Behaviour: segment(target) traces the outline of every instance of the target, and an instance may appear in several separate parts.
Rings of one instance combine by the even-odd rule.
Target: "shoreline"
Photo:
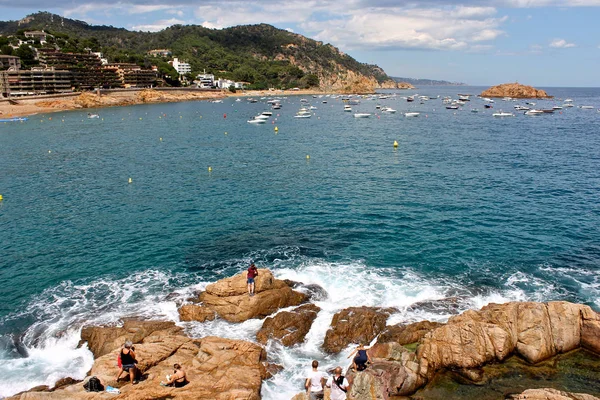
[[[8,118],[23,117],[46,113],[65,111],[82,110],[92,108],[103,108],[158,103],[165,103],[204,100],[215,100],[234,97],[309,95],[338,94],[338,93],[311,89],[299,90],[281,90],[271,91],[267,90],[247,91],[235,93],[227,91],[199,91],[179,90],[175,89],[167,91],[152,89],[139,89],[141,90],[119,91],[98,94],[91,92],[84,92],[80,94],[68,93],[50,96],[13,98],[19,104],[12,104],[6,99],[0,102],[0,118]]]

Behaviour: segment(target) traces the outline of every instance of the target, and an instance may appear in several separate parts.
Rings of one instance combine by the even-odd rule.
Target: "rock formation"
[[[359,343],[368,344],[385,328],[387,319],[392,310],[372,307],[350,307],[335,314],[332,320],[330,329],[326,332],[323,348],[327,353],[337,353],[352,343]]]
[[[408,325],[400,324],[386,327],[383,333],[378,338],[377,343],[385,343],[394,342],[403,345],[419,342],[425,335],[434,329],[442,326],[443,324],[435,322],[425,321],[422,321]]]
[[[98,376],[104,384],[119,388],[122,394],[116,398],[137,400],[154,399],[205,399],[228,400],[240,399],[259,400],[262,381],[269,376],[270,366],[265,362],[266,354],[263,348],[256,344],[244,341],[224,339],[216,337],[207,337],[200,339],[192,339],[167,329],[152,331],[147,323],[130,321],[126,330],[135,334],[148,336],[138,336],[138,342],[135,346],[142,378],[138,385],[132,385],[127,382],[114,382],[117,371],[116,361],[120,348],[115,348],[95,360],[90,375]],[[79,399],[102,398],[107,395],[84,392],[83,384],[80,382],[51,391],[35,392],[26,392],[11,398],[20,400],[41,399]],[[173,372],[173,363],[179,363],[185,368],[190,383],[182,388],[161,387],[158,383]],[[95,347],[103,349],[112,344],[116,327],[94,327]]]
[[[552,98],[545,91],[533,88],[533,87],[516,83],[508,83],[499,85],[490,88],[481,93],[480,97],[500,97],[523,98]]]
[[[313,304],[307,304],[297,308],[290,312],[284,311],[280,312],[273,317],[266,318],[261,329],[258,332],[256,336],[258,342],[264,344],[271,338],[280,340],[283,345],[290,346],[303,341],[318,313],[321,309]]]
[[[378,344],[369,351],[374,362],[366,371],[356,374],[351,394],[364,399],[386,399],[390,396],[409,395],[427,383],[441,369],[461,370],[468,376],[471,370],[492,362],[499,362],[516,353],[531,363],[537,363],[552,356],[581,347],[599,354],[600,316],[588,306],[562,302],[537,303],[525,302],[523,303],[491,304],[478,311],[469,311],[451,318],[448,323],[429,332],[421,339],[415,353],[395,342]]]
[[[179,313],[186,318],[198,317],[203,321],[211,312],[230,322],[241,322],[253,318],[261,318],[269,315],[281,308],[299,305],[307,300],[308,295],[292,290],[284,281],[275,279],[271,272],[266,269],[260,269],[255,281],[255,295],[251,297],[248,294],[245,273],[241,273],[229,278],[223,279],[207,286],[206,291],[201,293],[198,299],[202,304],[201,306],[189,306]]]

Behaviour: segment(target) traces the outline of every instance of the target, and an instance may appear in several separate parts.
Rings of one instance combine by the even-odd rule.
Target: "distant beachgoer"
[[[326,372],[318,371],[318,361],[314,360],[312,363],[312,369],[307,378],[305,383],[305,387],[307,392],[308,399],[311,400],[323,399],[324,394],[323,389],[325,383],[326,383],[327,376]]]
[[[250,296],[254,296],[255,284],[255,277],[258,276],[258,271],[254,263],[251,263],[251,264],[247,271],[247,278],[248,292]]]
[[[176,363],[174,366],[174,371],[173,375],[167,375],[167,382],[160,382],[160,386],[171,386],[177,388],[182,387],[188,384],[188,382],[185,370],[181,366],[181,365]]]
[[[331,388],[330,399],[333,400],[346,400],[347,396],[346,394],[349,386],[349,382],[345,377],[341,375],[342,371],[342,367],[337,366],[334,371],[334,376],[330,377],[327,382],[326,386]]]
[[[137,369],[136,365],[137,361],[133,345],[131,341],[126,341],[123,346],[120,352],[121,367],[117,376],[116,381],[118,382],[123,372],[128,372],[130,377],[131,384],[137,384],[138,382],[136,378],[137,374]]]
[[[361,371],[365,370],[367,366],[366,367],[367,362],[372,364],[372,362],[368,353],[367,350],[362,343],[347,357],[350,358],[356,354],[353,360],[353,368],[357,371]]]

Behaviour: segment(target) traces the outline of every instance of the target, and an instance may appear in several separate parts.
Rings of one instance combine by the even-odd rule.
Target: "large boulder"
[[[80,345],[87,342],[89,348],[96,358],[100,357],[121,346],[127,339],[135,343],[139,343],[146,337],[158,331],[162,331],[163,335],[174,335],[182,333],[182,328],[175,326],[175,322],[165,321],[145,321],[134,319],[125,319],[122,326],[87,326],[82,329]]]
[[[359,343],[368,344],[381,332],[385,329],[387,320],[393,309],[389,309],[370,307],[350,307],[335,314],[330,327],[326,334],[323,346],[324,350],[329,353],[337,353],[352,343]]]
[[[291,311],[282,311],[278,313],[273,317],[266,318],[261,328],[257,333],[256,337],[258,342],[264,344],[271,338],[280,340],[284,346],[290,346],[302,342],[310,329],[313,322],[316,318],[320,308],[313,304],[305,304]]]
[[[232,277],[220,280],[206,287],[206,291],[200,294],[199,299],[203,306],[215,312],[222,318],[231,322],[242,322],[252,318],[263,318],[282,308],[299,305],[307,300],[308,295],[292,290],[284,281],[275,279],[270,271],[265,269],[258,269],[259,273],[255,281],[255,295],[250,297],[247,292],[246,273],[241,273]]]
[[[517,395],[512,395],[508,398],[514,400],[600,400],[599,398],[588,394],[574,393],[570,393],[550,388],[543,388],[539,389],[530,389],[526,390],[522,393]]]

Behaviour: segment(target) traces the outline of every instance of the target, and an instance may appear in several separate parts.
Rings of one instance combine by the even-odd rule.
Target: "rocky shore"
[[[54,388],[42,387],[17,395],[11,399],[85,399],[104,398],[127,399],[184,399],[251,400],[260,399],[262,381],[281,371],[281,366],[270,364],[264,344],[272,340],[280,341],[284,346],[292,346],[304,340],[320,310],[313,302],[328,296],[321,287],[298,282],[277,280],[269,270],[261,269],[257,278],[255,296],[248,296],[244,274],[217,281],[179,308],[180,320],[201,323],[217,318],[237,323],[256,318],[265,318],[255,341],[233,340],[216,337],[190,338],[175,322],[124,320],[122,326],[86,327],[81,332],[81,345],[87,345],[96,358],[89,375],[98,376],[103,383],[121,389],[121,395],[86,393],[81,382],[63,378]],[[491,380],[491,368],[515,370],[515,359],[520,368],[538,368],[542,363],[548,371],[560,363],[556,357],[567,357],[577,352],[584,352],[587,359],[584,370],[598,370],[600,349],[600,315],[588,306],[559,301],[545,303],[521,302],[488,305],[479,310],[470,310],[449,319],[446,324],[424,321],[406,325],[385,325],[389,315],[397,310],[385,308],[353,307],[339,311],[333,318],[322,347],[324,353],[338,353],[354,343],[377,341],[369,351],[373,363],[363,372],[346,371],[351,384],[347,398],[356,400],[421,399],[449,398],[448,394],[436,395],[435,384],[447,374],[462,385],[481,387]],[[519,392],[495,393],[489,398],[562,400],[567,399],[593,400],[600,391],[591,385],[587,388],[591,394],[571,393],[557,383],[554,388],[535,387],[525,388]],[[117,371],[116,362],[120,347],[126,339],[134,342],[142,376],[138,385],[114,381]],[[185,366],[190,383],[182,388],[163,387],[159,385],[175,362]],[[593,380],[595,375],[584,374],[583,379]],[[293,399],[305,399],[305,393],[299,393]],[[568,379],[577,379],[572,371]]]
[[[492,97],[501,98],[505,97],[518,98],[538,98],[542,99],[551,98],[544,90],[537,89],[530,86],[524,85],[517,83],[506,83],[500,85],[494,86],[484,91],[479,95],[482,97]]]

